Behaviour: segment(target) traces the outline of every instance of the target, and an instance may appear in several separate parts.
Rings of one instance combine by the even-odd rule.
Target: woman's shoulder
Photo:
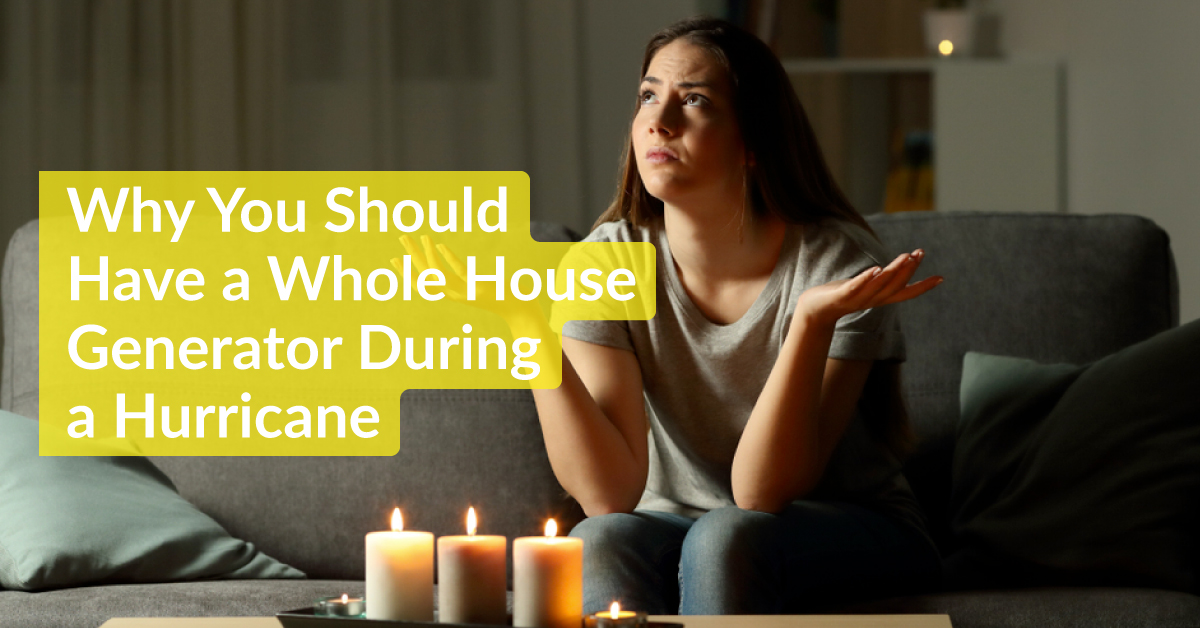
[[[800,269],[807,272],[814,281],[822,283],[836,279],[846,278],[874,265],[886,265],[890,258],[885,247],[871,232],[859,225],[844,219],[831,217],[822,219],[799,227],[802,231],[802,246],[798,247]]]
[[[654,242],[653,229],[646,227],[639,227],[624,219],[599,224],[593,231],[581,241],[585,242]]]

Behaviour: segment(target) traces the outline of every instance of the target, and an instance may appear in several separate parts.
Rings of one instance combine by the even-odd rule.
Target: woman
[[[854,597],[896,593],[937,578],[938,557],[898,463],[907,433],[895,362],[904,358],[904,343],[891,304],[915,297],[941,283],[937,276],[908,285],[923,255],[919,250],[885,263],[882,247],[834,183],[780,62],[760,40],[720,20],[697,18],[675,24],[656,34],[647,46],[620,190],[588,241],[653,241],[659,254],[657,315],[650,321],[568,322],[563,331],[563,384],[559,389],[534,391],[552,465],[559,480],[590,516],[571,532],[585,540],[585,612],[600,611],[617,599],[630,608],[665,614],[771,613],[806,610]]]
[[[761,41],[721,20],[698,18],[676,23],[652,37],[647,47],[620,189],[587,241],[649,241],[658,251],[656,314],[650,321],[574,321],[563,326],[562,385],[533,391],[553,471],[589,517],[570,533],[585,540],[584,612],[606,610],[612,601],[654,614],[732,614],[806,611],[856,597],[899,593],[937,578],[940,560],[898,463],[909,434],[897,383],[905,348],[892,304],[919,296],[942,281],[937,276],[908,285],[923,256],[921,250],[886,261],[879,241],[835,186],[805,116],[778,60]],[[510,321],[516,334],[554,337],[543,323]]]

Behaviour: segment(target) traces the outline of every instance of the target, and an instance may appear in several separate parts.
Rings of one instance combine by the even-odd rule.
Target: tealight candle
[[[643,612],[621,611],[618,603],[614,601],[609,611],[596,613],[588,617],[585,623],[587,628],[641,628],[647,626],[647,614]]]
[[[582,617],[582,569],[583,539],[556,536],[557,526],[552,518],[546,524],[544,537],[524,537],[516,539],[513,544],[513,626],[519,628],[579,628]]]
[[[467,536],[441,536],[437,541],[439,621],[443,623],[507,624],[506,598],[507,587],[506,550],[507,539],[503,536],[476,535],[477,520],[474,508],[469,508],[467,515]]]
[[[314,603],[314,614],[320,616],[362,617],[365,612],[364,598],[350,598],[347,593],[340,596],[321,598]]]
[[[393,511],[391,531],[372,532],[366,535],[366,599],[370,601],[366,610],[366,618],[371,619],[433,621],[433,572],[434,536],[427,532],[403,531],[403,519],[398,508]]]

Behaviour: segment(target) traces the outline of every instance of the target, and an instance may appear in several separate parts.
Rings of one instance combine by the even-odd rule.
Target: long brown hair
[[[639,78],[643,78],[658,50],[679,39],[707,51],[726,70],[733,89],[734,110],[747,156],[745,204],[756,216],[773,215],[790,224],[810,224],[826,218],[845,220],[875,234],[863,217],[855,210],[833,178],[805,112],[780,61],[767,45],[751,34],[724,20],[699,16],[677,22],[656,33],[646,46]],[[899,364],[889,362],[875,362],[860,399],[868,429],[898,457],[911,449],[912,435],[901,391]],[[625,219],[638,226],[657,225],[663,214],[663,203],[649,194],[642,183],[630,138],[625,147],[619,183],[614,200],[594,225]]]

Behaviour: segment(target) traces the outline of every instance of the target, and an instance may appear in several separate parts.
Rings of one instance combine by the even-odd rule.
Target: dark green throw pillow
[[[146,458],[135,456],[99,457],[38,457],[38,422],[0,410],[0,584],[2,588],[28,591],[100,583],[141,583],[230,578],[304,578],[304,574],[259,552],[253,545],[230,536],[221,526],[179,496],[170,480]]]
[[[965,356],[960,398],[962,412],[953,465],[951,508],[952,526],[963,548],[946,559],[947,583],[965,588],[1056,585],[1146,586],[1194,591],[1200,583],[1197,565],[1200,541],[1200,320],[1160,334],[1086,366],[1043,365],[1024,359],[969,353]]]

